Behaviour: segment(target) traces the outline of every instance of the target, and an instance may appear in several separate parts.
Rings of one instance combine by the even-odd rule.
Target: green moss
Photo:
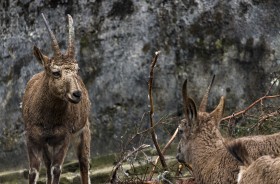
[[[222,40],[221,39],[217,39],[215,43],[216,50],[217,49],[222,49],[223,45],[222,44]]]
[[[101,168],[107,166],[113,166],[113,165],[116,161],[116,155],[114,154],[110,154],[112,155],[108,155],[100,156],[92,158],[91,162],[91,166],[93,170],[97,168]]]
[[[3,184],[7,183],[12,184],[17,184],[24,183],[28,180],[23,179],[25,178],[24,175],[24,170],[19,170],[21,171],[6,172],[2,172],[0,175],[0,183]],[[23,180],[22,182],[20,181]]]
[[[90,179],[95,183],[109,183],[110,175],[112,173],[108,172],[110,173],[100,173],[93,175],[91,175]]]
[[[63,168],[63,172],[75,172],[79,170],[79,165],[78,161],[74,161],[64,164]]]
[[[89,45],[89,40],[87,36],[85,35],[86,36],[82,36],[80,40],[80,42],[81,48],[86,47],[90,46]]]

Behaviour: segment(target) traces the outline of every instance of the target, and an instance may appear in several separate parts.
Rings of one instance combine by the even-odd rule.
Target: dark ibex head
[[[185,118],[181,122],[179,126],[179,133],[181,134],[181,138],[180,142],[178,146],[178,150],[177,159],[181,162],[189,163],[191,159],[193,146],[195,147],[195,144],[199,144],[198,139],[204,136],[203,133],[207,132],[219,135],[218,127],[223,114],[224,108],[224,97],[221,97],[220,102],[216,108],[210,113],[206,113],[206,108],[209,92],[213,83],[214,76],[204,96],[200,105],[199,109],[197,110],[194,100],[189,97],[187,93],[187,80],[185,80],[182,88],[182,92],[184,109]],[[208,135],[205,135],[206,139]]]
[[[80,102],[82,95],[81,87],[79,82],[78,69],[79,69],[77,61],[75,59],[74,33],[73,21],[72,17],[68,14],[68,24],[69,32],[68,43],[68,47],[66,53],[62,54],[58,44],[58,42],[54,34],[50,28],[49,24],[43,13],[42,15],[43,19],[49,33],[51,40],[52,49],[54,53],[52,58],[50,58],[42,53],[38,47],[34,46],[33,51],[36,57],[45,68],[46,76],[49,80],[48,84],[51,92],[56,96],[64,100],[70,101],[72,103],[76,103]]]

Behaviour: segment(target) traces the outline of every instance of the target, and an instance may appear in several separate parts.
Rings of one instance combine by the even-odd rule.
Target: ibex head
[[[200,144],[201,139],[213,139],[217,137],[217,136],[221,136],[218,127],[223,114],[224,108],[224,97],[221,97],[220,101],[217,107],[210,113],[206,113],[206,106],[209,92],[211,88],[214,78],[214,76],[210,84],[198,110],[197,109],[194,101],[187,94],[187,80],[185,80],[183,86],[182,91],[184,110],[185,118],[181,122],[179,126],[179,132],[181,135],[181,139],[179,144],[178,149],[177,157],[178,161],[183,162],[189,165],[192,155],[193,149],[196,149],[196,144]],[[208,132],[211,136],[209,138]]]
[[[76,103],[80,102],[82,95],[80,83],[78,82],[79,78],[78,73],[78,69],[79,69],[77,61],[75,59],[74,33],[73,21],[72,17],[68,14],[68,25],[69,29],[68,46],[66,53],[62,54],[60,49],[56,38],[54,34],[51,30],[47,20],[42,13],[43,20],[46,26],[50,35],[52,48],[54,53],[53,57],[50,58],[42,53],[38,47],[34,46],[33,51],[36,57],[44,67],[47,79],[48,79],[48,86],[53,95],[67,101],[69,101],[72,103]]]

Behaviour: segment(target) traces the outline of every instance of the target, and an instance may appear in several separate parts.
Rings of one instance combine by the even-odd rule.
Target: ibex
[[[195,179],[198,184],[211,183],[224,184],[229,183],[229,184],[237,182],[237,177],[240,163],[229,153],[224,143],[231,140],[226,140],[221,134],[219,130],[219,124],[221,120],[224,109],[224,97],[221,97],[220,102],[216,109],[210,113],[206,113],[206,106],[209,92],[211,85],[209,87],[207,92],[204,96],[198,111],[194,102],[187,94],[186,88],[187,84],[185,80],[182,90],[185,113],[185,117],[179,126],[179,132],[181,132],[181,139],[178,148],[177,160],[192,166]],[[240,141],[248,151],[249,156],[254,160],[264,155],[279,155],[280,151],[280,133],[275,133],[277,134],[267,135],[251,136],[239,138],[231,141]]]
[[[232,184],[236,183],[237,174],[239,162],[228,152],[224,144],[224,139],[218,129],[218,126],[224,110],[224,97],[221,97],[220,101],[215,110],[210,113],[206,113],[206,105],[209,91],[213,82],[210,85],[198,110],[194,102],[187,94],[187,81],[185,79],[182,90],[184,106],[185,120],[184,118],[179,126],[179,131],[181,135],[181,139],[179,144],[177,157],[178,161],[191,165],[196,183],[201,184]]]
[[[238,184],[280,184],[280,157],[276,157],[276,158],[272,155],[268,155],[262,156],[255,160],[254,160],[249,156],[248,151],[245,147],[242,141],[235,141],[227,144],[227,147],[229,151],[241,164],[240,169],[237,180]]]
[[[62,54],[56,38],[43,14],[42,15],[50,36],[52,48],[54,55],[50,58],[42,53],[39,48],[34,45],[33,52],[38,61],[43,65],[44,69],[43,71],[33,76],[28,83],[23,98],[22,110],[26,134],[26,142],[29,161],[29,183],[32,184],[36,183],[39,176],[39,172],[41,160],[43,160],[47,169],[47,184],[58,184],[60,179],[60,175],[62,171],[62,167],[70,142],[76,142],[77,150],[77,154],[80,166],[81,180],[83,184],[90,184],[89,173],[89,166],[90,144],[91,139],[88,119],[90,107],[90,103],[87,90],[78,73],[79,68],[75,57],[74,30],[72,17],[68,15],[69,36],[68,41],[68,47],[66,53]]]

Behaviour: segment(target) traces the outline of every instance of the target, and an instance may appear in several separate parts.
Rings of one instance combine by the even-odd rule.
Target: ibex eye
[[[60,71],[54,71],[52,72],[53,76],[57,78],[58,77],[60,77]]]

